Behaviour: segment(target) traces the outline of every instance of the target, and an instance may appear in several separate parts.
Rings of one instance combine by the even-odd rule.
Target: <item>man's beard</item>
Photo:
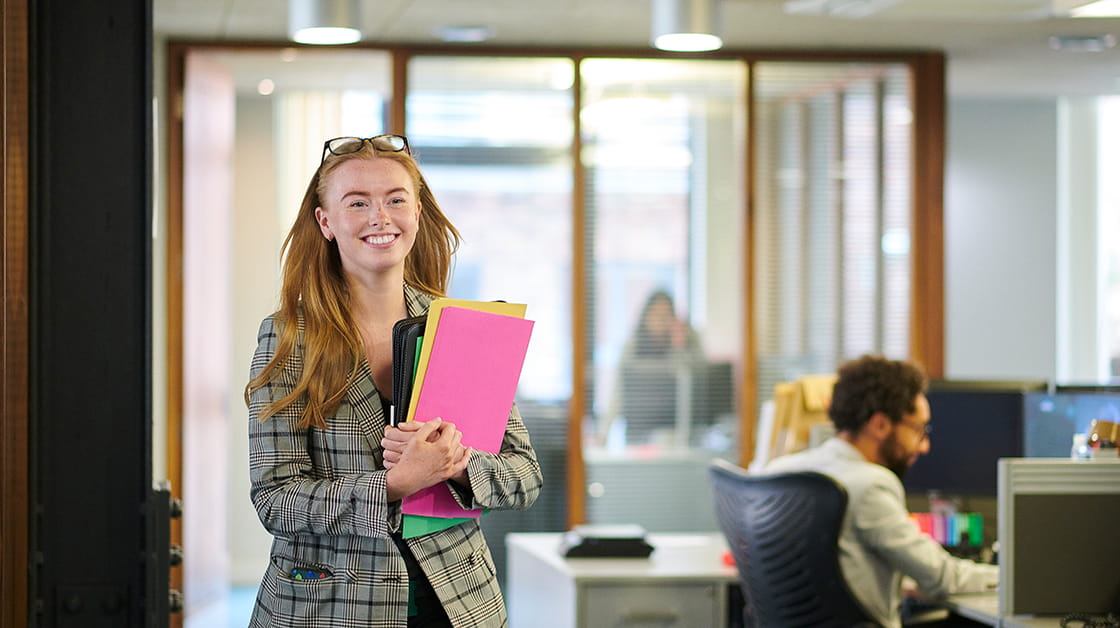
[[[896,475],[900,480],[904,479],[910,467],[910,457],[903,452],[900,444],[897,439],[895,434],[891,434],[891,436],[880,444],[880,458],[886,463],[883,465]]]

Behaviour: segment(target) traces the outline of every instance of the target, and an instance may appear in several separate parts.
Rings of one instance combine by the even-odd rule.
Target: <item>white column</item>
[[[1103,293],[1104,276],[1098,238],[1099,228],[1098,177],[1098,127],[1097,102],[1095,98],[1068,98],[1060,100],[1058,113],[1059,135],[1057,240],[1057,382],[1062,383],[1091,383],[1103,380],[1108,374],[1108,353],[1104,341],[1100,297]]]

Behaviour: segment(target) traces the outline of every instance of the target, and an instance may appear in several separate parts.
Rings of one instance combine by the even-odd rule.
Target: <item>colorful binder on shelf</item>
[[[439,299],[432,304],[420,352],[409,410],[409,420],[427,421],[439,417],[454,423],[463,434],[462,443],[480,451],[497,453],[500,449],[534,323],[523,318],[525,305],[516,304]],[[406,498],[401,507],[406,517],[405,536],[414,536],[410,531],[430,532],[459,523],[464,519],[479,517],[483,511],[463,509],[455,500],[446,484],[440,483]]]

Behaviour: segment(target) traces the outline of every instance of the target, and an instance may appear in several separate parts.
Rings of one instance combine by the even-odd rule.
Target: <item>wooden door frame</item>
[[[183,392],[184,377],[183,368],[184,343],[183,332],[183,182],[184,178],[183,127],[184,76],[186,59],[190,46],[171,44],[167,48],[166,66],[168,106],[164,109],[167,147],[166,212],[165,316],[166,320],[165,392],[166,398],[166,472],[172,499],[181,501],[183,476],[182,446]],[[171,520],[170,539],[172,545],[183,547],[183,525],[181,516]],[[183,565],[173,565],[170,571],[170,588],[179,592],[183,591]],[[173,613],[169,628],[179,628],[183,622],[182,613]]]
[[[4,210],[0,228],[0,263],[3,267],[3,312],[0,316],[0,341],[3,351],[0,367],[2,383],[0,434],[0,587],[0,628],[27,626],[29,519],[29,300],[28,218],[29,186],[28,172],[29,98],[28,0],[4,0],[0,17],[4,43],[2,51],[3,82],[1,92],[4,141],[2,194]]]

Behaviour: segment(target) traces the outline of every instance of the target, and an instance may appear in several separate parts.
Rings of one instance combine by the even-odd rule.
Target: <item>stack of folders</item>
[[[910,514],[911,520],[915,522],[921,532],[929,536],[942,545],[948,547],[958,547],[962,546],[979,547],[983,542],[983,519],[979,513],[968,513],[938,514],[922,512]]]
[[[393,333],[393,403],[390,423],[394,425],[404,421],[429,421],[438,418],[454,423],[463,434],[462,444],[482,452],[499,453],[534,323],[524,318],[526,305],[441,298],[433,301],[427,315],[398,321]],[[410,538],[438,531],[482,515],[484,511],[463,509],[453,496],[447,483],[438,483],[403,500],[403,537]]]

